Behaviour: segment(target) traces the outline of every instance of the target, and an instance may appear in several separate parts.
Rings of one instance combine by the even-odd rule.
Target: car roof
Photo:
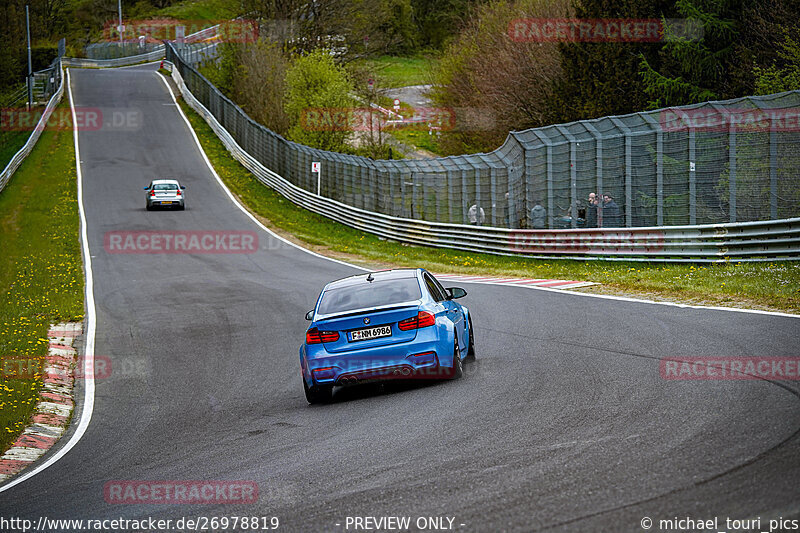
[[[419,272],[424,269],[418,268],[407,268],[405,269],[398,269],[380,270],[351,276],[330,282],[325,286],[324,290],[337,289],[345,287],[358,285],[367,282],[367,277],[372,276],[373,281],[383,281],[395,279],[399,279],[416,278]]]

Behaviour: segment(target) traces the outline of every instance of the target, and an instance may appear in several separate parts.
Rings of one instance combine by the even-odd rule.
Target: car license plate
[[[173,203],[170,201],[161,201],[161,204],[164,205],[169,205]]]
[[[358,330],[356,330],[351,332],[351,341],[356,341],[367,340],[382,337],[391,336],[391,325],[382,326]]]

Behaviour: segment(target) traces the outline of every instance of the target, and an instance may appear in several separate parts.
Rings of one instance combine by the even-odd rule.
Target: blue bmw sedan
[[[422,379],[426,378],[453,379],[461,376],[463,359],[475,355],[472,323],[468,308],[454,301],[467,295],[465,290],[455,287],[446,289],[426,270],[419,268],[380,271],[357,275],[331,282],[324,287],[313,310],[305,315],[311,322],[299,352],[304,389],[308,403],[321,403],[331,399],[333,387],[396,378]]]

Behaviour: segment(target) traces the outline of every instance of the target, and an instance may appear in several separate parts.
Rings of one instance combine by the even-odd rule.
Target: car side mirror
[[[147,190],[149,189],[149,186],[146,186],[142,189]]]
[[[186,189],[186,187],[181,185],[180,188],[181,189]]]
[[[467,293],[464,289],[457,287],[446,288],[449,296],[448,299],[458,299],[463,297],[467,295]]]
[[[309,321],[313,320],[314,310],[309,310],[305,315],[305,319]]]

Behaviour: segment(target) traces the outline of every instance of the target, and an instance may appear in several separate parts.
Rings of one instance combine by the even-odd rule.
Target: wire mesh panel
[[[208,45],[184,45],[180,51],[167,44],[167,58],[177,67],[189,90],[245,150],[265,166],[306,191],[316,193],[316,175],[311,174],[311,161],[322,162],[322,195],[354,207],[398,217],[459,224],[475,224],[512,228],[557,229],[588,227],[639,227],[754,221],[800,217],[800,91],[760,97],[751,97],[577,122],[510,133],[505,143],[494,152],[423,160],[376,160],[299,146],[256,123],[192,67],[215,57],[216,50]],[[594,191],[601,199],[596,211],[589,214],[588,195]],[[741,121],[754,113],[761,113],[745,128]]]

